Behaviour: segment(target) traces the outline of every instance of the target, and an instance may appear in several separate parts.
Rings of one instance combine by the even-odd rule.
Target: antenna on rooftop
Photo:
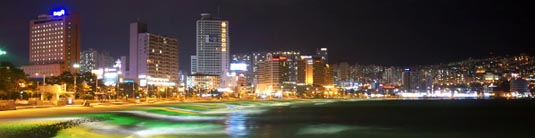
[[[221,9],[221,4],[222,0],[219,0],[216,5],[217,5],[216,9],[217,7],[216,11],[217,9],[216,13],[217,11],[217,17],[218,19],[222,19],[221,16],[221,12],[220,7]]]

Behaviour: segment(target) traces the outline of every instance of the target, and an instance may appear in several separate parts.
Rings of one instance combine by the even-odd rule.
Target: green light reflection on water
[[[131,126],[135,125],[139,127],[147,128],[160,127],[207,127],[222,126],[216,124],[210,123],[188,122],[180,122],[164,120],[152,119],[148,118],[144,118],[132,116],[125,116],[125,114],[111,113],[100,113],[98,114],[91,114],[81,115],[81,117],[93,118],[94,119],[102,120],[102,122],[107,123],[124,126]]]

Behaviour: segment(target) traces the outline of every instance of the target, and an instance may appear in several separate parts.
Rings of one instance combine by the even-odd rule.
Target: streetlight
[[[43,91],[40,91],[39,86],[39,81],[36,81],[37,85],[37,91],[38,89],[41,93],[41,101],[43,101],[44,100]],[[36,78],[39,77],[39,73],[35,73]],[[43,83],[45,83],[45,80],[43,80]],[[44,87],[46,84],[43,84]]]
[[[76,73],[76,69],[80,67],[80,65],[75,63],[74,65],[73,63],[73,68],[75,69],[74,74],[74,92],[76,95],[76,81],[77,77]]]
[[[43,86],[47,85],[46,84],[46,74],[43,73],[42,75],[43,77]],[[35,76],[38,77],[39,77],[39,73],[35,73]],[[53,74],[50,74],[50,76],[53,76]]]
[[[36,78],[39,77],[39,73],[35,73]],[[37,83],[38,84],[39,84],[38,80]]]
[[[7,52],[1,49],[0,50],[0,56],[8,54],[7,53]],[[0,59],[0,61],[1,61],[1,60]]]

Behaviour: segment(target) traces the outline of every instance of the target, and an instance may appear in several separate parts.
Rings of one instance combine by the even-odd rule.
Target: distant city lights
[[[243,63],[232,63],[234,64],[230,64],[230,70],[235,71],[247,71],[247,64]]]

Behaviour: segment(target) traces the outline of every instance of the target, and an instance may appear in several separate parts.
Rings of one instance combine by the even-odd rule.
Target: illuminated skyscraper
[[[331,68],[329,64],[326,64],[324,60],[320,57],[316,56],[301,56],[301,59],[298,64],[298,84],[314,85],[321,86],[333,86],[334,84],[334,77],[333,68]]]
[[[347,62],[343,62],[339,64],[336,67],[336,77],[338,81],[342,81],[350,79],[349,78],[350,67],[348,63]]]
[[[411,78],[414,76],[414,71],[413,71],[409,68],[404,68],[403,72],[402,73],[402,81],[403,89],[407,91],[411,91],[414,87],[413,83],[414,79],[415,78]]]
[[[84,73],[87,72],[101,68],[111,68],[115,63],[114,57],[113,59],[108,52],[100,52],[96,50],[90,48],[90,49],[82,51],[81,53],[80,62],[80,72]]]
[[[280,86],[283,86],[283,82],[288,81],[289,77],[289,72],[290,72],[288,67],[289,65],[285,56],[275,55],[270,54],[272,53],[268,53],[266,56],[266,60],[259,63],[258,82],[257,87],[257,91],[272,90],[272,91],[279,90]]]
[[[197,56],[193,55],[191,57],[191,65],[190,70],[191,68],[191,73],[194,74],[197,72]]]
[[[253,64],[252,56],[249,54],[233,54],[231,60],[230,72],[235,72],[243,74],[245,76],[247,84],[253,84]],[[243,67],[244,64],[245,66],[245,68],[235,68],[238,67]]]
[[[314,85],[325,86],[333,86],[334,84],[334,76],[333,69],[329,66],[331,65],[327,64],[325,60],[324,61],[322,57],[314,57],[312,58],[313,64],[313,83]]]
[[[328,53],[327,48],[318,48],[316,52],[316,55],[321,58],[321,59],[325,61],[325,63],[328,63]]]
[[[259,82],[258,77],[259,79],[259,69],[260,63],[266,60],[266,53],[262,53],[264,52],[260,53],[252,53],[251,63],[252,75],[252,83],[253,85],[257,85]]]
[[[30,77],[38,77],[46,74],[48,76],[55,76],[60,75],[63,71],[78,72],[72,65],[80,62],[80,20],[78,14],[74,13],[69,13],[65,10],[60,10],[52,12],[52,15],[39,15],[38,18],[30,21],[29,38],[29,65],[21,67]]]
[[[196,45],[196,55],[193,55],[197,58],[191,58],[192,65],[196,65],[196,69],[192,69],[192,74],[196,73],[200,73],[212,75],[218,75],[224,78],[229,71],[229,48],[230,44],[229,37],[228,21],[224,20],[216,19],[212,18],[209,13],[202,13],[201,16],[202,16],[200,20],[197,20]],[[225,87],[225,79],[221,79],[221,85]]]
[[[288,65],[287,66],[288,74],[287,76],[289,77],[284,78],[283,82],[295,84],[297,81],[297,69],[298,61],[300,60],[301,56],[301,52],[297,51],[278,51],[276,52],[271,52],[275,55],[283,56],[286,57],[286,61]]]
[[[146,24],[136,22],[130,24],[130,67],[128,71],[128,79],[138,80],[141,86],[148,84],[148,85],[165,86],[174,86],[178,81],[179,66],[178,63],[178,40],[174,38],[148,33]]]
[[[298,63],[298,73],[297,78],[298,84],[303,84],[312,85],[313,83],[313,61],[312,56],[301,56],[301,58]]]

